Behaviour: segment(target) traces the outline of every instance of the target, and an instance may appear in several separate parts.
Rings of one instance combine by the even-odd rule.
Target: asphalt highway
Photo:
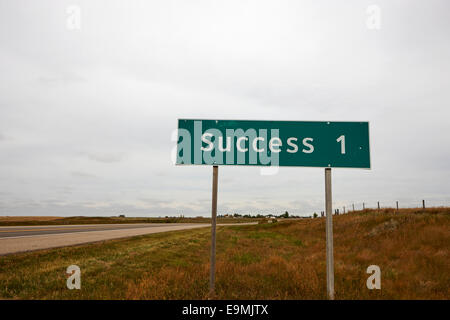
[[[130,229],[149,228],[156,228],[169,225],[165,223],[148,223],[146,224],[96,224],[88,225],[90,224],[80,225],[59,225],[37,226],[24,226],[4,227],[0,227],[0,239],[4,238],[41,235],[60,234],[67,233],[90,232],[95,231],[118,230]],[[191,225],[193,224],[172,223],[171,226],[176,226]],[[208,224],[202,224],[206,226]]]
[[[147,224],[122,224],[70,225],[32,226],[22,226],[0,227],[0,255],[10,254],[29,251],[77,245],[102,241],[163,232],[191,229],[196,228],[209,227],[212,225],[205,223],[149,223]],[[241,223],[239,224],[222,224],[217,226],[243,225],[255,223]]]

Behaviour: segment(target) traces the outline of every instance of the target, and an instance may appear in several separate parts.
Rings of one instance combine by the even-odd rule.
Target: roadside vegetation
[[[208,295],[210,240],[210,228],[196,229],[148,235],[106,242],[4,256],[0,256],[0,298],[7,299],[206,299]],[[359,211],[334,217],[335,275],[336,299],[450,299],[450,208],[434,208],[430,209],[401,209],[399,213],[392,209]],[[218,227],[217,246],[216,299],[326,299],[325,234],[325,218],[292,220],[280,218],[277,223],[263,223],[252,225]],[[67,290],[66,285],[66,268],[73,263],[81,268],[81,290]],[[381,290],[368,290],[365,283],[369,275],[365,272],[370,264],[381,267]]]

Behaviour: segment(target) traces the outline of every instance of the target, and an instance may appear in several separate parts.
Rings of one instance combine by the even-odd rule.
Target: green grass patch
[[[251,239],[281,239],[285,237],[281,234],[276,232],[260,231],[253,231],[255,232],[250,232],[247,237]]]
[[[231,261],[242,265],[248,265],[250,264],[259,262],[261,259],[258,255],[252,253],[246,252],[248,253],[243,253],[234,255],[231,259]]]

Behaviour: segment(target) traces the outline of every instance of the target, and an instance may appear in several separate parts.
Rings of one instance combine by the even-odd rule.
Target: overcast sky
[[[388,1],[186,0],[116,1],[0,0],[0,215],[115,215],[123,213],[130,216],[210,215],[212,168],[207,166],[175,166],[170,156],[176,143],[171,139],[179,118],[287,120],[370,121],[372,170],[333,169],[333,203],[337,207],[366,204],[375,208],[378,199],[382,205],[418,206],[424,198],[429,205],[450,205],[450,1]],[[281,168],[276,175],[262,175],[258,167],[220,167],[218,213],[284,213],[307,215],[324,210],[324,171],[319,168]]]

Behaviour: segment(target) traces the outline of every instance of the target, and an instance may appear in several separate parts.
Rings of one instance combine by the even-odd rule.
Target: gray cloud
[[[87,155],[89,159],[95,161],[105,163],[110,163],[119,162],[124,158],[125,154],[123,153],[91,153]]]
[[[81,83],[85,81],[86,81],[86,79],[74,73],[61,73],[63,74],[51,75],[47,75],[39,76],[36,81],[44,86],[61,85],[67,85]]]
[[[75,177],[86,178],[95,178],[96,176],[92,174],[84,172],[77,171],[73,171],[72,170],[71,175]]]
[[[448,1],[377,1],[382,13],[381,30],[368,30],[366,9],[373,1],[253,1],[147,2],[78,1],[82,13],[80,30],[68,30],[66,25],[68,1],[43,0],[28,3],[4,1],[0,3],[0,177],[1,214],[110,215],[122,212],[139,215],[210,215],[211,167],[175,167],[171,162],[171,152],[174,146],[171,136],[179,118],[205,118],[291,120],[369,120],[371,134],[372,170],[333,170],[334,201],[336,206],[384,203],[395,205],[396,199],[406,206],[416,205],[423,198],[435,205],[448,204],[450,184],[449,154],[450,100],[450,26]],[[311,168],[282,168],[276,176],[260,176],[258,168],[221,167],[219,175],[219,212],[289,212],[306,215],[323,210],[323,170]]]

